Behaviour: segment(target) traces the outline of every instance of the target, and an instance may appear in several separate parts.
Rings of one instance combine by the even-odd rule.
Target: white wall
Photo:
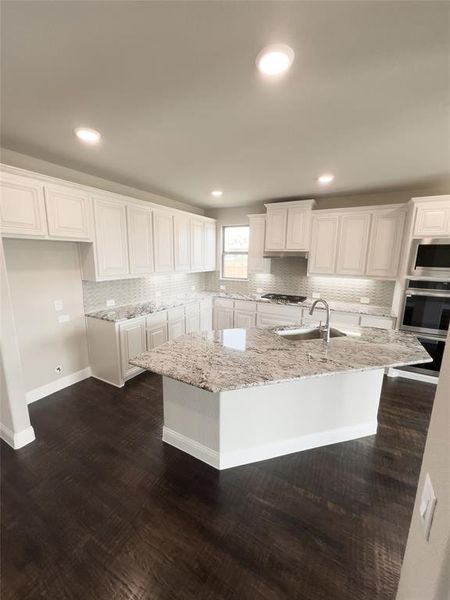
[[[0,149],[1,157],[1,162],[11,166],[17,167],[80,184],[99,188],[100,189],[163,205],[169,207],[187,211],[199,214],[203,214],[204,210],[198,207],[171,199],[163,196],[118,183],[119,182],[104,179],[93,175],[39,159],[4,148]]]
[[[434,403],[423,459],[416,498],[401,574],[397,597],[397,600],[449,600],[450,596],[450,397],[450,335],[447,340],[443,363]],[[425,539],[419,516],[419,508],[425,477],[429,473],[437,499],[437,503],[428,543]]]
[[[88,358],[80,266],[77,243],[36,240],[4,239],[5,256],[24,374],[26,392],[88,367]],[[65,308],[59,313],[55,311],[54,300],[62,300]],[[58,314],[70,314],[70,321],[66,323],[58,323]],[[56,365],[61,365],[64,369],[59,376],[55,371]]]
[[[25,391],[23,381],[23,373],[10,292],[6,270],[2,244],[0,240],[1,305],[0,368],[0,436],[14,448],[18,448],[34,440],[34,432],[30,424],[28,409],[26,405]]]

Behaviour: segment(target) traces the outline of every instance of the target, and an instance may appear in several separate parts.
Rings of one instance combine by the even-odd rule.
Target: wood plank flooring
[[[91,378],[29,406],[38,440],[16,453],[2,442],[2,600],[244,600],[394,600],[411,515],[435,387],[403,379],[384,381],[378,435],[219,472],[161,442],[162,394],[160,377],[147,372],[131,381],[121,391]]]

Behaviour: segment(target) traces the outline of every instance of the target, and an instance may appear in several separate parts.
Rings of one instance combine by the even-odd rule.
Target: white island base
[[[298,380],[213,393],[163,376],[164,421],[163,441],[218,469],[225,469],[317,447],[347,441],[374,434],[377,430],[377,416],[384,372],[383,368],[363,371],[307,378]]]

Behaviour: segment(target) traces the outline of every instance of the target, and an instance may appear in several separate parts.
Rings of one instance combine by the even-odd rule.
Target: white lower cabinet
[[[250,328],[256,326],[256,312],[248,312],[240,310],[234,310],[234,328]]]
[[[168,309],[168,337],[169,341],[173,340],[185,334],[186,331],[185,326],[185,307],[176,307],[178,308]]]
[[[214,330],[218,330],[229,329],[234,327],[234,312],[233,308],[215,307],[214,312]]]
[[[167,315],[167,311],[163,311],[146,317],[147,339],[147,350],[153,349],[162,344],[168,341]]]
[[[360,326],[365,327],[372,327],[386,329],[390,330],[394,328],[395,324],[395,318],[391,317],[387,317],[367,315],[361,315],[360,322]]]
[[[129,364],[130,359],[146,351],[147,347],[146,340],[146,326],[145,318],[134,319],[127,323],[119,324],[120,353],[121,363],[121,370],[123,379],[128,379],[129,377],[142,371],[140,368]]]
[[[185,333],[196,333],[200,331],[200,308],[199,303],[193,303],[195,304],[186,305],[185,310]]]
[[[212,299],[207,299],[200,302],[200,331],[203,332],[211,331],[213,329],[212,306]]]
[[[273,304],[258,304],[257,309],[257,314],[256,323],[257,327],[273,327],[287,325],[300,325],[302,318],[302,310],[300,307],[292,306],[285,306]]]

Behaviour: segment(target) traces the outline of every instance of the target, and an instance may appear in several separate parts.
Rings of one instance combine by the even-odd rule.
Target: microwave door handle
[[[448,293],[440,293],[416,291],[413,291],[409,290],[405,295],[406,297],[417,296],[427,296],[432,297],[449,298],[450,301],[450,294]]]

